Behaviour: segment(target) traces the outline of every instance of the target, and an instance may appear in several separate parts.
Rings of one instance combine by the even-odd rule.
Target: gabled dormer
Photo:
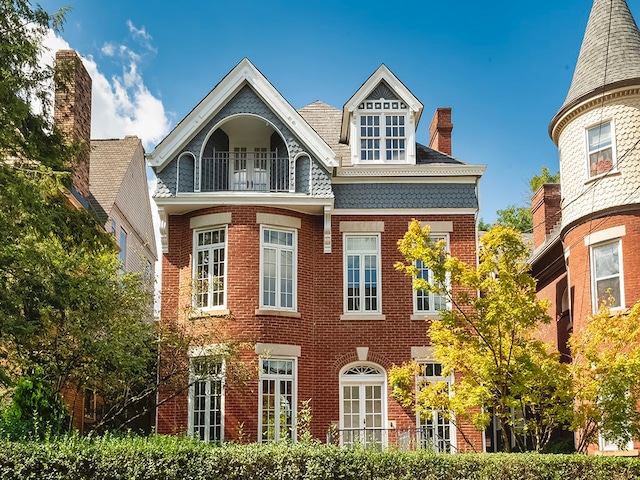
[[[390,70],[383,63],[345,104],[343,110],[340,141],[350,146],[350,163],[343,159],[343,166],[354,165],[416,165],[416,150],[415,133],[423,108],[422,104]]]

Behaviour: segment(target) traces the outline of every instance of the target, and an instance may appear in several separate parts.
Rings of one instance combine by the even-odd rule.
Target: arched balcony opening
[[[283,138],[270,123],[259,117],[251,115],[239,115],[231,118],[216,128],[209,137],[203,150],[201,159],[200,192],[230,191],[288,192],[290,188],[290,162],[287,148]]]

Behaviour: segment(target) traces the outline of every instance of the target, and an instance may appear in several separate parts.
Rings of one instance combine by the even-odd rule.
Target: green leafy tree
[[[532,213],[530,207],[519,206],[515,205],[510,205],[503,209],[497,211],[497,219],[496,223],[503,226],[513,228],[524,233],[530,233],[533,229],[533,224]],[[542,165],[541,174],[533,176],[529,182],[529,191],[527,197],[527,201],[543,184],[550,183],[559,183],[560,179],[560,172],[550,175],[548,167]]]
[[[528,271],[529,250],[516,230],[496,225],[480,239],[479,265],[468,265],[447,253],[444,242],[432,242],[427,228],[421,229],[419,223],[414,220],[405,236],[397,243],[407,262],[395,264],[397,269],[413,277],[415,288],[449,296],[453,309],[440,311],[440,319],[431,321],[428,333],[436,361],[442,364],[443,375],[456,374],[451,394],[443,383],[433,383],[421,387],[414,407],[419,413],[435,410],[453,415],[457,420],[466,419],[481,431],[488,427],[492,412],[502,425],[502,439],[506,452],[511,450],[511,433],[515,436],[520,450],[533,449],[541,452],[548,443],[553,429],[566,424],[572,416],[572,397],[567,367],[542,343],[535,339],[536,327],[541,323],[548,323],[547,303],[536,298],[535,281]],[[420,259],[433,273],[433,283],[417,278],[418,271],[415,264]],[[399,374],[405,381],[392,383],[394,395],[401,399],[402,384],[406,385],[407,371]],[[405,404],[410,397],[410,393],[404,396]]]
[[[527,207],[511,205],[503,209],[497,211],[497,219],[496,223],[499,225],[517,230],[519,232],[531,232],[533,228],[533,223],[531,209]]]
[[[572,335],[569,341],[573,357],[572,370],[576,403],[576,414],[573,426],[578,434],[577,451],[586,452],[589,445],[598,443],[598,434],[622,448],[632,439],[640,439],[640,412],[637,408],[640,404],[640,301],[628,311],[611,312],[608,306],[604,305],[598,313],[589,318],[584,328],[576,331]]]

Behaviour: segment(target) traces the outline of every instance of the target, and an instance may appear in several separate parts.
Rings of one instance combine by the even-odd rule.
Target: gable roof
[[[416,129],[424,106],[395,75],[383,64],[364,82],[364,83],[348,101],[343,105],[342,122],[340,136],[340,142],[345,143],[349,142],[349,120],[351,115],[366,98],[377,88],[382,84],[398,96],[407,106],[413,115]]]
[[[145,169],[144,152],[141,140],[136,136],[127,136],[123,139],[91,139],[90,166],[90,204],[103,225],[112,215],[114,208],[118,208],[136,230],[142,239],[148,242],[148,246],[155,259],[156,255],[156,248],[154,238],[154,230]]]
[[[309,149],[311,154],[317,158],[328,168],[334,167],[338,165],[333,151],[317,133],[284,98],[266,78],[248,59],[244,58],[222,79],[200,103],[165,137],[147,157],[149,164],[157,170],[161,170],[188,142],[198,131],[205,124],[243,87],[248,84],[254,91],[266,104]]]
[[[640,84],[640,32],[625,0],[594,0],[582,43],[572,81],[566,98],[554,120],[575,104],[592,95],[603,93],[607,86],[615,87],[622,83],[633,81],[634,86]]]

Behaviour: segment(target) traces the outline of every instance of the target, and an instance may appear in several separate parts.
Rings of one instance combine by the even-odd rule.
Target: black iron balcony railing
[[[394,429],[372,428],[348,429],[330,429],[327,433],[327,443],[339,445],[345,447],[353,447],[360,446],[380,450],[388,448],[397,448],[401,450],[409,450],[426,449],[441,453],[455,453],[455,448],[450,439],[438,433],[435,428],[427,427],[419,428],[398,428]],[[449,433],[448,426],[446,431],[440,433]]]
[[[289,158],[277,157],[274,152],[216,152],[213,157],[203,157],[201,164],[200,187],[201,192],[226,191],[252,191],[275,192],[289,192]]]

